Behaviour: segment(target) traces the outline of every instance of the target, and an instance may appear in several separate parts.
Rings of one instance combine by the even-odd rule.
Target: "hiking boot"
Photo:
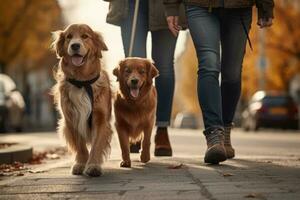
[[[235,151],[231,144],[231,139],[230,134],[231,136],[231,130],[233,126],[232,125],[230,126],[226,126],[224,127],[225,131],[224,133],[225,133],[224,147],[225,147],[227,158],[228,159],[234,158],[235,154]]]
[[[224,145],[224,129],[222,128],[210,128],[212,129],[205,130],[204,133],[207,143],[207,150],[205,154],[204,161],[205,163],[216,164],[217,164],[226,160],[227,159],[226,152]]]
[[[158,127],[156,132],[155,139],[155,150],[154,155],[157,156],[172,156],[172,150],[169,139],[168,134],[168,132],[167,127]]]

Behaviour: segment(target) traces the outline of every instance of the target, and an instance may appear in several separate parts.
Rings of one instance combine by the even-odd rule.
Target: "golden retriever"
[[[149,60],[141,58],[128,58],[119,62],[119,66],[113,70],[113,73],[119,82],[119,90],[114,104],[114,108],[116,120],[115,124],[117,130],[122,153],[122,161],[120,164],[121,167],[131,167],[131,164],[129,148],[129,143],[132,142],[139,141],[142,137],[142,149],[140,158],[143,163],[150,161],[150,142],[152,130],[154,125],[157,101],[157,94],[156,89],[153,85],[152,79],[158,75],[158,71],[154,65]]]
[[[112,133],[110,124],[111,112],[111,91],[109,79],[107,73],[102,69],[100,59],[102,56],[101,52],[108,50],[101,35],[93,31],[88,25],[82,24],[74,24],[69,26],[63,31],[58,31],[54,33],[54,38],[53,47],[56,51],[57,57],[60,59],[57,71],[55,75],[57,82],[52,90],[57,108],[61,115],[58,124],[58,132],[63,135],[70,149],[74,152],[75,158],[75,162],[71,170],[73,175],[79,175],[84,173],[90,176],[100,176],[102,172],[101,166],[110,149],[110,144]],[[91,145],[90,152],[87,147],[87,144]]]

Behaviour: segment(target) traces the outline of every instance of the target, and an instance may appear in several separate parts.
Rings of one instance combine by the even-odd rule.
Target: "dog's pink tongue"
[[[139,94],[139,89],[130,89],[130,93],[132,97],[137,98]]]
[[[83,59],[83,57],[81,56],[74,56],[70,59],[72,60],[72,64],[76,66],[78,66],[82,65]]]

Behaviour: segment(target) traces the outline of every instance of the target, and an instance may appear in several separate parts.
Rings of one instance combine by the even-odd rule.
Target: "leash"
[[[249,46],[251,50],[252,52],[253,50],[252,43],[250,37],[249,38],[249,33],[247,29],[242,15],[241,14],[240,18],[243,28],[247,38],[249,45]]]
[[[94,97],[92,88],[92,84],[98,80],[100,76],[101,75],[97,75],[96,77],[90,80],[85,81],[81,81],[74,79],[67,79],[67,81],[78,88],[80,88],[84,87],[87,93],[91,103],[91,107],[92,109],[90,114],[88,118],[88,125],[91,130],[92,126],[92,122],[93,106],[94,103],[93,102]]]
[[[134,42],[136,30],[137,21],[139,6],[139,1],[141,0],[135,0],[135,7],[133,21],[131,33],[130,44],[129,48],[129,52],[128,56],[131,57],[132,55]]]

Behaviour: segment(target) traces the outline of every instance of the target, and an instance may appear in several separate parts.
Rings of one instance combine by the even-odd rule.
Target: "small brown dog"
[[[84,24],[72,24],[63,31],[59,31],[55,32],[53,46],[56,51],[57,57],[60,59],[57,71],[55,75],[57,83],[52,89],[55,99],[55,103],[61,115],[61,118],[58,123],[58,132],[63,135],[69,147],[75,154],[75,163],[72,167],[72,174],[77,175],[84,173],[90,176],[100,176],[102,173],[101,164],[109,152],[112,133],[110,124],[111,112],[111,92],[109,79],[107,74],[101,67],[100,57],[102,58],[101,51],[106,51],[107,47],[103,41],[101,35],[95,32],[88,26]],[[90,153],[87,148],[87,144],[91,145]]]
[[[113,74],[116,76],[119,82],[119,90],[114,106],[116,121],[116,127],[122,152],[122,161],[120,164],[121,167],[131,167],[131,162],[129,153],[129,143],[142,139],[142,143],[141,162],[145,163],[150,160],[150,142],[152,129],[154,125],[157,101],[157,96],[156,89],[153,85],[152,79],[158,75],[158,71],[154,65],[149,60],[141,58],[127,58],[119,63],[119,66],[113,70]]]

